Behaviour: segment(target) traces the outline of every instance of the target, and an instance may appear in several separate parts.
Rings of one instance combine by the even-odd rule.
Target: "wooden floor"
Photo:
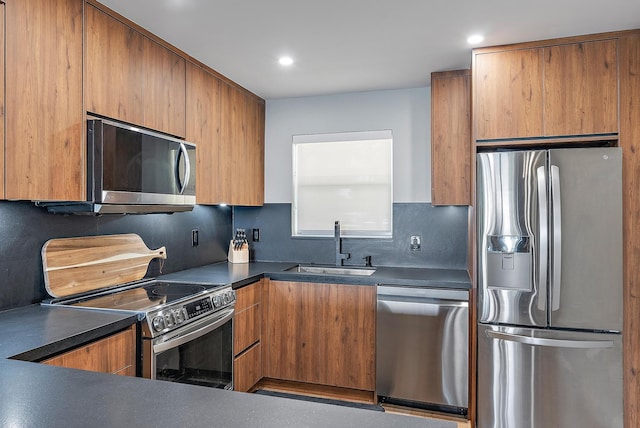
[[[311,396],[320,398],[335,399],[360,403],[374,404],[375,397],[372,392],[367,392],[347,389],[322,386],[300,383],[268,379],[263,379],[253,388],[251,392],[261,389],[272,391]],[[398,406],[385,403],[381,405],[387,413],[401,414],[428,419],[436,419],[453,421],[457,423],[457,428],[470,428],[471,426],[469,421],[462,417],[431,412],[425,410]]]
[[[424,410],[418,409],[408,408],[387,404],[386,403],[382,405],[384,408],[386,413],[393,413],[425,418],[426,419],[432,419],[447,420],[457,422],[457,428],[470,428],[471,426],[469,421],[463,418],[449,415],[444,415],[439,413],[435,413]]]

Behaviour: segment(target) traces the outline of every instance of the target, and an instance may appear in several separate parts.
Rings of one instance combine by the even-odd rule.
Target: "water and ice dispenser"
[[[491,288],[515,289],[520,290],[531,290],[531,280],[532,258],[530,240],[528,236],[506,235],[490,235],[487,237],[486,270],[486,285]]]

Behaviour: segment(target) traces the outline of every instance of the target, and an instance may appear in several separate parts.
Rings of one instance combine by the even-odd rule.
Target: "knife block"
[[[230,243],[228,253],[228,261],[231,263],[249,263],[249,251],[248,244],[243,244],[240,249],[234,249],[233,239]]]

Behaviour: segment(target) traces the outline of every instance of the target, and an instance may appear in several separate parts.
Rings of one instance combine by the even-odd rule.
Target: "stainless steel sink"
[[[377,270],[374,268],[342,267],[335,266],[318,266],[298,265],[285,270],[289,272],[293,272],[313,274],[334,275],[345,275],[368,276],[372,275]]]

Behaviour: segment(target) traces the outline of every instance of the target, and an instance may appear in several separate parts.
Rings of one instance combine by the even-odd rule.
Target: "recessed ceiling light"
[[[279,58],[279,64],[283,66],[289,66],[293,64],[293,60],[292,58],[287,56],[284,56]]]
[[[476,35],[472,35],[468,37],[467,42],[470,44],[477,44],[481,43],[484,39],[485,38],[481,35],[477,34]]]

